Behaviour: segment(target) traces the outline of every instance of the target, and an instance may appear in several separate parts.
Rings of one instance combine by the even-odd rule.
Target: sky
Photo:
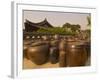
[[[52,25],[56,27],[56,26],[59,27],[57,26],[62,26],[64,24],[68,22],[68,23],[73,24],[78,24],[82,27],[80,28],[83,29],[83,30],[87,28],[87,24],[88,24],[87,20],[87,16],[91,16],[90,15],[89,13],[82,13],[68,12],[58,12],[44,11],[35,11],[25,10],[24,13],[23,17],[24,19],[24,23],[26,18],[27,19],[31,21],[32,22],[37,23],[42,21],[46,18],[48,22]]]

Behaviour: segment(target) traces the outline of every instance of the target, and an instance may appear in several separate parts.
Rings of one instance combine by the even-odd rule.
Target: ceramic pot
[[[71,67],[78,66],[85,66],[87,59],[88,58],[86,50],[84,46],[85,45],[79,44],[77,42],[77,46],[76,44],[71,44],[67,45],[66,50],[66,66],[73,66]]]
[[[28,58],[33,62],[38,65],[39,65],[43,64],[47,62],[49,57],[49,45],[45,43],[38,43],[36,44],[32,44],[28,49]]]

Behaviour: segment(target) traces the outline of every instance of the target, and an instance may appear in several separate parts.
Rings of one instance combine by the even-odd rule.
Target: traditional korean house
[[[30,21],[26,19],[25,24],[24,22],[25,28],[26,33],[27,32],[31,32],[36,31],[41,27],[44,27],[47,28],[45,27],[49,28],[48,27],[52,28],[53,27],[47,20],[47,19],[44,20],[38,23],[35,23]]]

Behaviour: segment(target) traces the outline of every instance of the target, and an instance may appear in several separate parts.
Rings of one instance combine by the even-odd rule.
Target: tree
[[[91,26],[91,17],[89,16],[87,16],[87,20],[88,22],[87,26]]]
[[[78,24],[75,24],[65,23],[63,26],[64,29],[68,32],[75,34],[79,34],[80,32],[80,28],[82,27]]]
[[[63,26],[63,28],[70,28],[71,26],[71,24],[69,23],[65,23]]]
[[[88,24],[87,24],[89,31],[91,27],[91,16],[87,16],[87,20]]]
[[[69,23],[65,23],[62,27],[63,28],[67,31],[65,32],[72,33],[71,26],[73,26]]]

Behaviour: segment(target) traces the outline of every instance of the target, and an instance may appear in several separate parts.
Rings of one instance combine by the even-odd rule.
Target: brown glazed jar
[[[79,43],[75,44],[74,43],[72,44],[67,44],[66,51],[66,66],[74,67],[77,66],[75,67],[80,66],[85,66],[86,62],[88,57],[87,58],[87,53],[85,48],[83,44],[77,44]]]
[[[86,48],[87,56],[90,57],[91,57],[91,42],[85,42],[84,44],[85,50]]]
[[[49,60],[52,64],[56,64],[58,62],[59,58],[59,49],[56,47],[51,47],[50,50],[50,55]]]
[[[59,46],[59,66],[62,67],[66,67],[66,41],[65,40],[61,40]]]
[[[27,51],[28,47],[29,46],[25,45],[23,47],[23,58],[27,58],[28,59],[27,55]]]
[[[62,67],[66,67],[66,52],[64,51],[60,51],[59,60],[59,66]]]
[[[24,41],[23,46],[23,58],[27,58],[28,60],[27,51],[28,47],[30,46],[31,42],[27,41]]]
[[[28,58],[33,62],[38,65],[39,65],[43,64],[47,62],[49,57],[49,45],[45,43],[41,43],[43,42],[39,43],[33,44],[28,48]]]
[[[49,56],[50,54],[49,60],[52,64],[56,64],[58,62],[59,58],[59,48],[58,44],[59,46],[59,41],[57,40],[52,40],[54,41],[50,41],[50,52]]]

